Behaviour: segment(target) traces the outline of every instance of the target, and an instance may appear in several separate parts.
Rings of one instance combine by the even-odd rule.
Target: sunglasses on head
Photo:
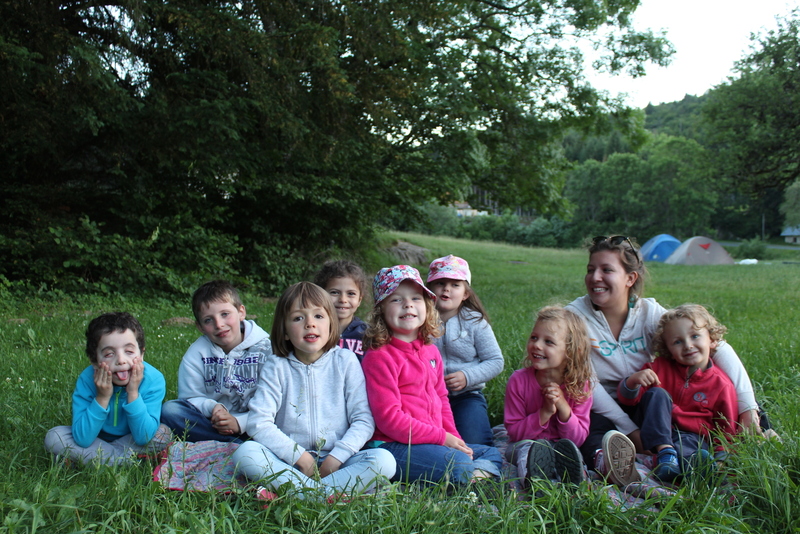
[[[602,242],[607,241],[612,246],[617,246],[624,242],[627,242],[631,248],[637,260],[637,262],[641,261],[639,255],[629,237],[627,236],[615,235],[617,236],[597,236],[592,239],[592,243],[596,245]]]

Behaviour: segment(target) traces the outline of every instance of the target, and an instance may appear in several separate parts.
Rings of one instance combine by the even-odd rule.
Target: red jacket
[[[736,434],[737,410],[737,395],[730,378],[709,360],[709,367],[703,370],[696,370],[687,380],[688,368],[671,359],[658,357],[655,361],[645,364],[642,369],[652,369],[657,375],[661,383],[660,387],[669,393],[673,401],[672,422],[680,430],[709,437],[709,431],[720,430],[730,436]],[[648,388],[641,386],[635,398],[625,397],[627,389],[624,378],[620,383],[618,391],[618,399],[621,404],[636,405]]]
[[[377,349],[368,350],[362,363],[365,376],[368,397],[376,428],[373,440],[414,444],[429,444],[444,445],[447,432],[461,438],[456,429],[443,376],[443,366],[440,354],[435,345],[426,345],[419,339],[410,344],[392,337],[387,344]]]

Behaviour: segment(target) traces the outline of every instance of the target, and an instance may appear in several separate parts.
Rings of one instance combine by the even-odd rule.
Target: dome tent
[[[648,240],[642,247],[640,251],[643,261],[656,261],[663,262],[680,246],[681,242],[676,238],[668,234],[660,234]]]
[[[664,263],[679,265],[705,265],[728,264],[734,264],[734,260],[726,250],[718,243],[712,239],[700,236],[695,236],[683,242]]]

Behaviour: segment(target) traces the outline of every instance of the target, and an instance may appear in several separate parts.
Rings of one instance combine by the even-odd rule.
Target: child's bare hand
[[[324,478],[334,472],[338,470],[343,463],[331,455],[328,455],[322,463],[319,468],[319,474],[320,478]]]
[[[113,393],[113,389],[112,374],[109,367],[105,362],[101,362],[95,367],[94,374],[94,382],[97,392],[96,401],[104,408],[106,408]]]
[[[126,387],[129,403],[134,401],[138,396],[139,388],[143,378],[144,367],[142,359],[139,357],[135,357],[130,371],[129,381]]]
[[[630,389],[634,389],[639,386],[648,387],[660,385],[660,381],[656,373],[651,369],[644,369],[631,375],[626,381],[626,386]]]
[[[555,406],[559,401],[564,400],[563,392],[559,386],[554,383],[550,383],[542,388],[542,393],[545,399],[550,402]]]
[[[447,388],[451,391],[459,391],[465,388],[467,384],[467,381],[465,375],[462,371],[457,371],[444,377]]]
[[[241,429],[237,420],[227,409],[223,404],[217,404],[212,411],[211,422],[216,431],[223,435],[237,435],[241,433]]]
[[[315,473],[316,462],[313,456],[309,452],[304,452],[298,460],[295,465],[295,467],[308,477],[313,477]]]
[[[471,458],[473,457],[473,452],[471,448],[467,446],[463,440],[448,432],[446,435],[446,439],[444,445],[448,447],[453,448],[465,453]]]

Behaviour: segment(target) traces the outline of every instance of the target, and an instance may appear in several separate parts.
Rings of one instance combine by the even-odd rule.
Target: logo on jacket
[[[436,360],[434,359],[430,359],[429,362],[433,369],[436,369]]]
[[[701,392],[698,392],[693,395],[693,400],[698,403],[703,405],[707,405],[708,403],[707,397],[705,393]]]

